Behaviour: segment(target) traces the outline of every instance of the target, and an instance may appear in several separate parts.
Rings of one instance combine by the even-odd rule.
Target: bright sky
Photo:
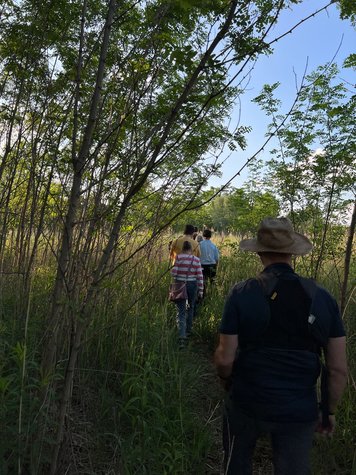
[[[356,31],[349,20],[340,20],[337,6],[333,4],[324,11],[300,25],[293,33],[288,35],[275,44],[273,54],[268,57],[260,57],[252,73],[245,96],[241,100],[241,115],[240,124],[253,126],[253,130],[248,136],[248,147],[246,151],[235,150],[223,165],[223,178],[214,178],[208,183],[212,186],[218,186],[229,180],[241,167],[263,144],[268,120],[262,111],[251,100],[259,94],[264,84],[280,82],[278,96],[282,101],[282,111],[287,111],[292,104],[295,97],[296,87],[296,79],[300,82],[306,68],[308,75],[319,66],[332,61],[336,62],[341,70],[344,59],[352,53],[356,53]],[[277,25],[271,35],[271,39],[290,29],[301,20],[327,4],[327,0],[307,0],[287,11],[283,12]],[[355,87],[356,75],[352,69],[342,69],[340,75],[340,81],[345,80]],[[245,170],[240,177],[231,182],[233,186],[239,187],[247,177],[249,171]],[[235,124],[238,120],[238,105],[232,118]],[[264,152],[257,158],[268,159],[268,153]]]

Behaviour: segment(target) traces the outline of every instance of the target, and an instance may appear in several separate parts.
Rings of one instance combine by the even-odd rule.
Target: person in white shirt
[[[201,256],[200,256],[203,274],[204,280],[204,297],[206,293],[206,288],[209,281],[210,284],[214,282],[216,275],[217,267],[219,260],[219,252],[215,244],[211,242],[212,231],[206,228],[203,233],[203,241],[200,242],[200,250]]]

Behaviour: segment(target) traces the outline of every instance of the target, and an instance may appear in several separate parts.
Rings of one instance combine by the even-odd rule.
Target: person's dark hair
[[[194,231],[195,231],[195,227],[193,225],[189,224],[188,223],[185,227],[184,234],[187,235],[193,235]]]
[[[190,242],[188,241],[184,241],[182,248],[182,251],[190,251],[192,250],[192,246]]]
[[[207,238],[211,238],[212,234],[211,230],[207,229],[206,228],[203,232],[203,237]]]

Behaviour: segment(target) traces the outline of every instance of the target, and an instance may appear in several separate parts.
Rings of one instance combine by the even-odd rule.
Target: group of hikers
[[[269,435],[272,447],[274,475],[310,475],[310,455],[314,431],[329,436],[333,434],[336,424],[336,410],[347,382],[346,342],[345,331],[337,303],[331,294],[313,280],[299,276],[292,267],[292,256],[301,256],[311,252],[313,245],[307,237],[294,231],[289,218],[264,218],[258,229],[256,238],[242,240],[239,245],[241,250],[258,253],[264,270],[257,276],[235,284],[226,299],[219,330],[219,343],[213,357],[217,373],[226,392],[223,421],[224,475],[253,475],[253,455],[257,440],[263,435]],[[200,258],[204,255],[202,244],[193,239],[194,227],[186,226],[185,235],[172,242],[171,255],[175,262],[171,272],[175,280],[186,280],[188,299],[188,312],[184,315],[185,305],[177,303],[180,336],[185,337],[191,330],[195,297],[197,293],[202,296],[204,289]],[[321,374],[321,383],[318,388],[317,381]],[[215,253],[216,265],[219,256]]]
[[[184,282],[186,289],[186,299],[178,298],[175,302],[177,309],[177,320],[179,336],[179,347],[184,348],[191,333],[192,329],[193,319],[196,314],[197,302],[202,300],[206,294],[207,286],[214,282],[219,258],[219,252],[215,244],[211,243],[212,231],[206,228],[201,236],[194,225],[189,224],[185,226],[184,234],[170,243],[170,258],[172,259],[173,265],[171,272],[173,279],[177,282]]]

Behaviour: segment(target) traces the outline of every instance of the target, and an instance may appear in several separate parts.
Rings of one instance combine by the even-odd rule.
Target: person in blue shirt
[[[265,218],[260,224],[256,238],[241,240],[239,249],[258,253],[264,268],[263,272],[256,277],[240,282],[233,287],[226,301],[220,327],[220,340],[214,356],[217,372],[227,392],[224,408],[223,429],[224,462],[226,475],[252,475],[253,455],[257,439],[266,433],[270,436],[273,454],[274,474],[279,475],[310,475],[309,458],[314,431],[331,436],[335,427],[335,413],[347,382],[346,343],[345,333],[338,306],[332,295],[311,279],[304,278],[295,273],[292,267],[292,257],[309,253],[312,249],[312,244],[307,237],[294,231],[291,221],[286,218]],[[316,386],[320,371],[325,383],[322,387],[320,411]],[[319,355],[322,350],[325,358],[325,367],[321,363]]]
[[[200,250],[201,256],[200,256],[203,274],[204,280],[204,296],[206,293],[206,289],[208,282],[213,283],[215,279],[216,275],[217,267],[219,260],[219,252],[215,244],[211,243],[212,231],[206,228],[203,232],[203,241],[200,242]]]

